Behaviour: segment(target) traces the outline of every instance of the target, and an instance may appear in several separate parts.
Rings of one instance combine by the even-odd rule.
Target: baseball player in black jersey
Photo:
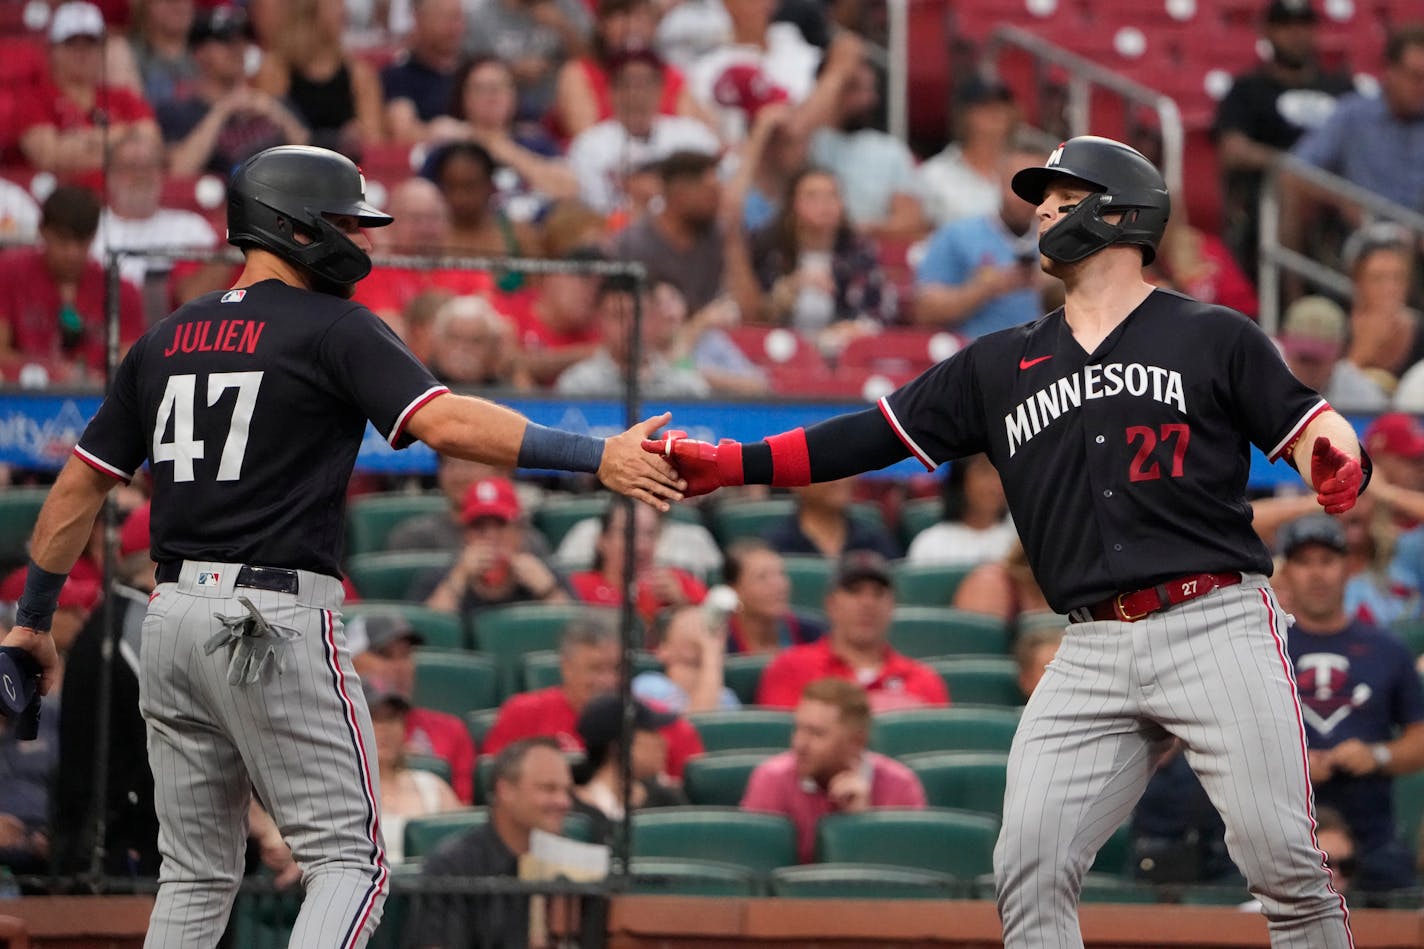
[[[41,692],[51,685],[57,660],[47,631],[59,588],[83,547],[108,490],[148,461],[153,479],[152,546],[159,581],[141,631],[141,699],[156,787],[163,869],[145,946],[178,949],[215,946],[223,930],[241,874],[247,809],[252,789],[273,816],[302,868],[306,895],[290,941],[293,947],[360,947],[378,923],[389,875],[383,852],[370,718],[343,639],[339,563],[346,488],[368,420],[398,449],[420,439],[441,453],[500,465],[596,472],[605,485],[665,510],[682,485],[670,463],[643,452],[641,444],[666,418],[655,418],[605,441],[536,426],[506,407],[448,393],[378,317],[348,297],[370,268],[368,228],[392,222],[364,200],[364,182],[354,163],[325,149],[285,146],[261,152],[236,170],[229,187],[228,240],[244,250],[245,269],[232,290],[200,297],[151,329],[132,348],[39,514],[18,624],[4,644],[24,649],[42,664]]]
[[[695,442],[675,431],[645,446],[674,460],[694,496],[733,483],[792,485],[841,478],[915,456],[928,467],[984,451],[1000,472],[1016,526],[1049,604],[1072,619],[1061,647],[1027,706],[1010,757],[1002,830],[995,856],[999,908],[1007,947],[1082,947],[1076,912],[1080,882],[1095,853],[1130,813],[1167,742],[1176,737],[1226,823],[1228,848],[1268,915],[1272,946],[1335,949],[1351,946],[1346,910],[1316,845],[1304,734],[1284,638],[1287,621],[1267,581],[1271,558],[1252,530],[1246,495],[1250,443],[1298,468],[1330,514],[1349,510],[1365,482],[1368,464],[1348,423],[1290,373],[1269,338],[1241,314],[1147,284],[1140,269],[1153,259],[1170,210],[1162,175],[1141,154],[1117,142],[1085,135],[1059,145],[1042,168],[1023,169],[1012,181],[1015,193],[1037,206],[1042,268],[1065,283],[1065,305],[1037,321],[981,338],[868,409],[751,444]]]

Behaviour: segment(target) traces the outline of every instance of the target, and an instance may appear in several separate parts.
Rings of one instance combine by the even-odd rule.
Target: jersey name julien
[[[144,334],[121,363],[109,394],[74,450],[83,461],[114,477],[127,480],[148,460],[155,491],[151,527],[152,558],[160,562],[193,559],[304,569],[339,577],[346,489],[369,419],[394,448],[408,445],[405,424],[416,409],[446,391],[385,323],[360,304],[269,280],[244,289],[209,294],[188,303]]]
[[[1232,310],[1157,289],[1091,354],[1073,336],[1061,308],[1032,323],[987,335],[880,401],[881,411],[913,455],[928,467],[984,451],[1000,471],[1008,503],[1031,564],[1050,605],[1060,613],[1194,572],[1271,572],[1270,555],[1253,530],[1245,494],[1252,442],[1275,461],[1309,421],[1329,406],[1291,374],[1271,340],[1250,320]]]

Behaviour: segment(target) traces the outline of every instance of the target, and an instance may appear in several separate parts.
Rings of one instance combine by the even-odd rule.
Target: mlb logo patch
[[[199,572],[196,583],[197,587],[215,587],[219,586],[219,574],[214,572]]]
[[[246,289],[235,289],[227,292],[220,298],[220,303],[234,303],[241,302],[244,298],[246,293]]]

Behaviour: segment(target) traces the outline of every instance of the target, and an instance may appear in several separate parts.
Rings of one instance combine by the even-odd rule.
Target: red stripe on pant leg
[[[370,769],[353,704],[348,692],[344,673],[340,666],[334,632],[335,621],[331,611],[322,610],[323,638],[330,670],[341,702],[345,711],[347,725],[355,747],[358,767],[368,809],[367,829],[372,843],[372,858],[377,867],[372,885],[358,908],[359,915],[342,941],[343,949],[355,946],[366,921],[374,908],[376,898],[384,891],[389,875],[379,834],[379,808],[375,796]]]
[[[1345,898],[1333,887],[1333,874],[1326,862],[1326,856],[1319,846],[1316,834],[1317,824],[1313,808],[1313,792],[1309,774],[1307,737],[1300,706],[1298,690],[1285,642],[1278,629],[1276,621],[1276,610],[1266,589],[1261,589],[1260,594],[1267,611],[1268,625],[1276,645],[1277,653],[1290,688],[1292,702],[1295,713],[1302,758],[1306,763],[1303,773],[1307,816],[1309,820],[1311,844],[1321,859],[1321,868],[1326,872],[1328,889],[1337,896],[1343,916],[1343,923],[1349,945],[1353,949],[1355,945],[1349,923],[1349,913]]]

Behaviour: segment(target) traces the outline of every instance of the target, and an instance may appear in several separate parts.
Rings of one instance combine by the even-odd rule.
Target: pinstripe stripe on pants
[[[145,949],[200,949],[215,946],[224,930],[241,875],[251,788],[270,812],[302,868],[306,895],[289,944],[294,947],[353,949],[364,945],[378,924],[388,882],[378,818],[379,790],[369,714],[345,645],[337,613],[343,599],[339,580],[299,571],[300,593],[295,595],[234,587],[238,564],[188,562],[177,583],[160,584],[143,626],[141,707],[148,726],[150,763],[154,772],[162,859],[158,892]],[[235,596],[246,595],[270,623],[301,631],[286,648],[286,672],[253,686],[232,686],[227,683],[228,649],[205,656],[203,646],[221,625],[214,615],[236,616],[246,612]],[[217,574],[218,582],[198,587],[199,573]]]
[[[1225,822],[1227,848],[1265,910],[1274,949],[1352,949],[1344,900],[1333,889],[1314,837],[1314,818],[1298,699],[1284,644],[1286,620],[1263,576],[1247,575],[1243,584],[1222,589],[1135,623],[1095,622],[1070,625],[1058,653],[1029,702],[1011,750],[1002,831],[994,854],[999,907],[1007,949],[1082,949],[1077,910],[1079,885],[1097,850],[1131,814],[1170,735],[1182,739],[1188,760]]]

